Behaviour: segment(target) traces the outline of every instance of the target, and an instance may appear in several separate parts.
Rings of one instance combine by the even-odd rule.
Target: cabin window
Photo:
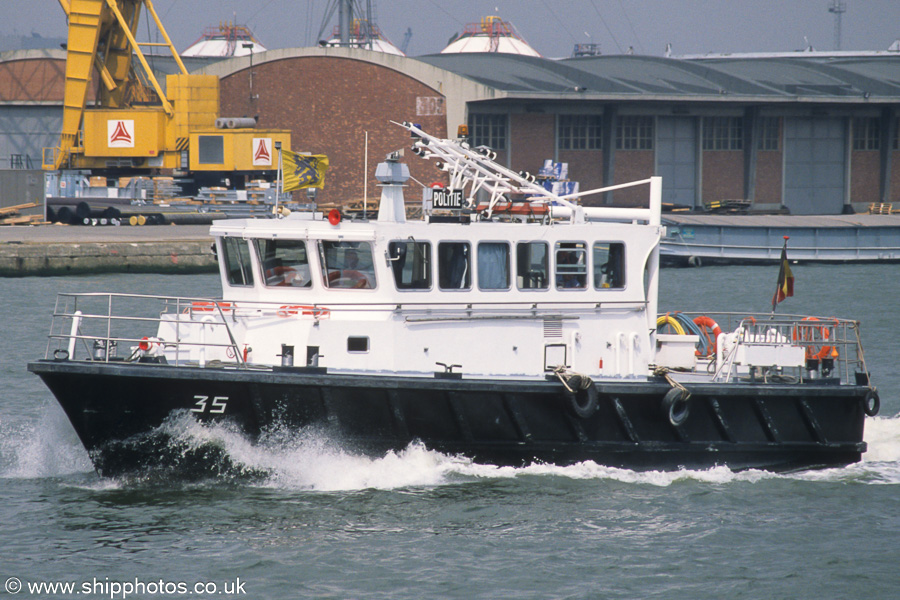
[[[322,267],[322,274],[325,287],[336,289],[374,289],[376,284],[374,265],[371,246],[368,242],[324,241],[319,241],[319,256]]]
[[[572,290],[585,289],[587,285],[587,244],[583,242],[557,242],[555,246],[556,266],[556,284],[558,289],[568,289]]]
[[[369,350],[369,338],[361,336],[350,336],[347,341],[347,349],[348,353],[367,353]]]
[[[549,255],[548,244],[544,242],[521,242],[516,245],[517,285],[519,289],[547,289],[549,285]]]
[[[466,242],[441,242],[438,246],[438,266],[439,288],[447,290],[462,290],[471,288],[470,245]]]
[[[261,265],[266,286],[285,286],[307,288],[312,286],[308,257],[305,242],[297,240],[257,239],[255,244]]]
[[[411,241],[392,241],[389,246],[389,259],[397,289],[404,290],[426,290],[432,288],[431,243]]]
[[[510,287],[510,255],[509,245],[504,242],[483,242],[478,244],[478,287],[483,290],[504,290]]]
[[[229,237],[223,237],[221,243],[225,264],[227,281],[230,286],[253,286],[253,277],[251,263],[251,256],[247,242],[241,238]]]
[[[594,283],[595,289],[606,289],[611,288],[620,289],[625,287],[625,270],[624,243],[595,242],[593,246]]]

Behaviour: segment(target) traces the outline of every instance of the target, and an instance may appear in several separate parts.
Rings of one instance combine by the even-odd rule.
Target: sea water
[[[38,378],[25,371],[27,361],[43,356],[55,294],[61,291],[110,291],[217,297],[217,276],[114,275],[0,280],[0,595],[48,598],[502,598],[900,598],[900,351],[895,322],[900,300],[900,270],[892,266],[795,266],[795,296],[782,302],[777,311],[861,319],[867,365],[882,397],[881,415],[867,421],[865,438],[870,447],[861,463],[844,468],[779,475],[758,471],[734,473],[724,468],[696,471],[638,473],[591,464],[500,468],[430,451],[418,445],[375,459],[356,455],[313,432],[274,432],[256,445],[225,425],[202,427],[189,418],[168,424],[183,443],[220,446],[233,468],[197,480],[155,477],[104,479],[97,476],[60,408]],[[662,271],[660,310],[769,311],[778,267],[708,267]]]

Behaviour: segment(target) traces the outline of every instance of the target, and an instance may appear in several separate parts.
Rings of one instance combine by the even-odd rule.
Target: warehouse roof
[[[606,55],[558,60],[493,53],[480,54],[430,55],[417,58],[434,66],[453,72],[505,92],[506,97],[519,97],[584,95],[598,97],[626,97],[634,99],[695,100],[716,98],[720,100],[858,102],[900,102],[900,53],[847,54],[799,53],[795,56],[769,56],[701,58],[670,58],[634,55]]]

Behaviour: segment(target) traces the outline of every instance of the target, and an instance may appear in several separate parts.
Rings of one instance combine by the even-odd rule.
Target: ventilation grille
[[[562,338],[562,319],[544,319],[543,324],[544,334],[544,338]]]

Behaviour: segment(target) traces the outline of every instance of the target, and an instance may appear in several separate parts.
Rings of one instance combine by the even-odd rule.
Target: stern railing
[[[660,316],[658,332],[680,333],[697,335],[701,338],[697,345],[698,367],[706,365],[707,371],[715,381],[730,381],[736,378],[760,382],[774,381],[803,383],[818,379],[869,386],[868,375],[858,321],[831,317],[735,313],[704,313],[672,312]]]

